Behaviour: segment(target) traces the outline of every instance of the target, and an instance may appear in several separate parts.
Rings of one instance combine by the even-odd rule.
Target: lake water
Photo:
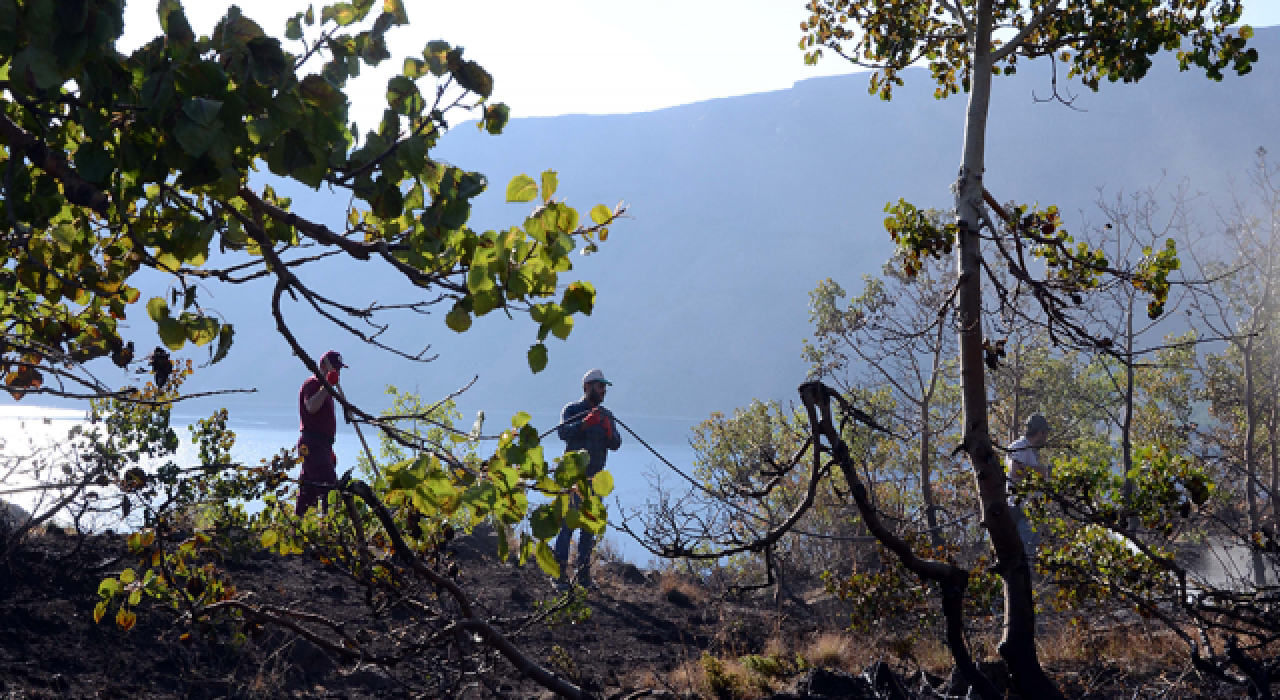
[[[35,449],[64,440],[72,427],[85,421],[85,411],[11,404],[0,406],[0,438],[4,443],[0,455],[28,454]],[[612,523],[617,518],[619,505],[626,510],[643,508],[651,492],[649,476],[659,475],[668,487],[679,483],[681,479],[629,435],[624,434],[621,450],[609,455],[607,467],[615,479],[615,492],[607,501]],[[230,427],[237,435],[232,457],[240,463],[252,464],[296,443],[297,430],[280,416],[262,416],[237,419],[232,413]],[[339,475],[354,464],[363,449],[354,431],[346,425],[340,427],[334,450],[337,455]],[[175,415],[172,422],[181,442],[175,461],[183,466],[197,464],[197,453],[187,429],[199,417]],[[653,444],[656,450],[687,473],[692,472],[693,450],[686,444]],[[651,555],[624,533],[612,529],[605,536],[613,539],[628,560],[641,564],[647,563]],[[546,454],[549,459],[563,454],[563,443],[551,435],[545,441]],[[28,493],[0,497],[27,508],[31,507],[36,495]],[[6,481],[0,473],[0,491],[29,485],[13,479]],[[364,433],[375,453],[378,449],[375,435],[366,428]],[[642,437],[646,435],[643,420],[629,423]]]

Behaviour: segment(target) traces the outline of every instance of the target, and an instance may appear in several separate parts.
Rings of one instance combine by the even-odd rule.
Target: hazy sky
[[[481,63],[495,78],[494,100],[510,104],[513,117],[640,112],[709,99],[788,88],[799,79],[851,72],[850,65],[827,58],[816,68],[803,65],[799,25],[806,15],[804,0],[653,0],[621,2],[614,0],[467,0],[463,2],[404,1],[412,24],[391,30],[387,39],[393,58],[374,71],[365,70],[351,87],[354,119],[372,127],[385,105],[384,92],[387,79],[400,71],[404,56],[418,55],[427,41],[440,38],[466,48],[466,56]],[[160,33],[153,0],[135,0],[127,5],[125,35],[119,45],[126,53]],[[241,2],[242,11],[273,35],[282,36],[285,19],[308,6],[303,2]],[[196,34],[209,34],[230,3],[219,0],[189,0],[184,4]],[[1246,22],[1256,27],[1280,24],[1280,0],[1246,0]]]

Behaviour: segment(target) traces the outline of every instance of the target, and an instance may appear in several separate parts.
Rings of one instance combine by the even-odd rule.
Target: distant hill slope
[[[372,400],[386,382],[419,389],[427,396],[440,396],[480,374],[480,382],[460,401],[468,414],[481,407],[497,420],[518,409],[530,410],[544,423],[576,394],[579,377],[597,365],[616,383],[608,401],[624,417],[669,440],[713,410],[727,411],[755,397],[789,399],[806,372],[798,351],[808,333],[807,294],[820,279],[833,276],[851,290],[890,255],[890,245],[881,223],[884,203],[902,197],[920,205],[946,207],[960,152],[965,98],[936,101],[927,74],[917,69],[890,104],[867,95],[865,75],[807,80],[788,90],[710,101],[642,114],[515,119],[501,138],[465,126],[448,135],[439,156],[490,177],[490,191],[481,197],[472,224],[485,229],[521,221],[528,206],[502,203],[506,183],[513,174],[559,170],[562,196],[580,207],[626,200],[633,220],[621,223],[598,255],[580,259],[579,273],[600,291],[596,315],[579,323],[568,343],[551,341],[551,364],[541,375],[530,375],[523,357],[536,329],[492,314],[462,337],[446,330],[441,317],[406,316],[389,337],[415,348],[431,343],[440,360],[417,366],[363,347],[294,307],[303,337],[317,353],[332,344],[350,359],[349,391]],[[1106,85],[1096,94],[1072,85],[1080,111],[1032,99],[1049,92],[1049,65],[1041,60],[1014,77],[996,81],[988,142],[988,187],[998,198],[1059,204],[1074,227],[1091,211],[1097,187],[1132,190],[1189,177],[1195,188],[1222,196],[1229,176],[1243,174],[1258,147],[1280,150],[1275,117],[1280,106],[1280,27],[1256,32],[1261,60],[1252,75],[1213,83],[1195,72],[1180,75],[1167,56],[1139,85]],[[255,385],[263,392],[238,406],[290,414],[301,371],[272,329],[263,284],[219,291],[214,304],[238,322],[238,345],[229,360],[203,374],[198,386]],[[334,291],[351,299],[405,299],[406,285],[390,286],[380,267],[337,278]],[[324,221],[340,223],[346,199],[293,184],[285,186],[300,213]]]

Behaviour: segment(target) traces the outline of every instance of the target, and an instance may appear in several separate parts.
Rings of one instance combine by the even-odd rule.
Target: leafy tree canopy
[[[924,62],[931,71],[939,98],[970,90],[979,5],[990,5],[992,73],[1015,74],[1018,59],[1055,55],[1070,66],[1068,77],[1077,77],[1096,91],[1101,80],[1135,82],[1146,75],[1158,50],[1176,50],[1180,68],[1202,67],[1212,79],[1220,80],[1228,68],[1244,75],[1258,58],[1256,50],[1245,46],[1253,31],[1246,26],[1233,33],[1227,30],[1242,17],[1242,0],[1124,0],[1113,2],[1086,0],[876,0],[812,0],[808,4],[811,15],[801,26],[806,62],[817,63],[825,49],[859,65],[875,68],[868,91],[890,100],[893,88],[904,84],[900,73],[913,63]]]
[[[508,107],[488,102],[494,79],[447,42],[431,41],[388,82],[382,121],[363,134],[348,118],[347,82],[390,58],[385,34],[409,21],[401,0],[357,0],[303,10],[287,21],[283,40],[270,35],[233,5],[208,36],[197,36],[178,0],[160,0],[157,10],[164,33],[128,56],[114,48],[123,28],[123,0],[0,0],[0,188],[0,315],[4,319],[2,355],[5,387],[16,397],[36,391],[93,397],[106,388],[78,368],[87,361],[108,356],[121,367],[133,359],[120,322],[138,314],[135,274],[147,267],[172,277],[172,295],[144,304],[166,347],[209,346],[213,362],[225,357],[233,341],[231,325],[201,304],[200,283],[234,283],[274,275],[276,324],[298,352],[279,307],[282,292],[311,306],[365,342],[378,343],[373,316],[385,307],[355,309],[304,286],[293,271],[321,256],[380,262],[424,292],[414,308],[451,303],[445,323],[459,333],[493,309],[528,313],[540,326],[528,360],[535,373],[547,362],[546,336],[568,337],[576,314],[590,314],[595,290],[584,281],[566,285],[559,277],[573,268],[569,255],[581,239],[592,250],[621,211],[597,205],[587,220],[555,198],[559,179],[549,170],[539,182],[522,175],[505,191],[508,202],[542,201],[536,211],[508,230],[477,232],[467,226],[473,200],[489,186],[484,175],[437,160],[431,153],[458,109],[479,115],[479,127],[498,135],[508,120]],[[336,231],[290,210],[291,201],[260,183],[262,171],[351,198],[344,230]]]

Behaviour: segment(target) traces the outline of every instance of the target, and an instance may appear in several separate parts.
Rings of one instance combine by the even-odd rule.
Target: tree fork
[[[848,446],[834,424],[830,403],[833,396],[848,414],[858,415],[837,392],[819,382],[809,382],[798,387],[808,415],[810,426],[814,433],[813,441],[815,456],[820,452],[820,437],[826,437],[831,455],[844,473],[847,485],[865,525],[880,543],[895,554],[904,567],[924,580],[937,582],[942,591],[942,604],[946,627],[947,643],[959,670],[982,700],[996,700],[1003,696],[975,664],[969,651],[964,633],[963,601],[969,578],[969,572],[949,562],[921,558],[912,549],[909,543],[894,533],[882,522],[854,465]]]

